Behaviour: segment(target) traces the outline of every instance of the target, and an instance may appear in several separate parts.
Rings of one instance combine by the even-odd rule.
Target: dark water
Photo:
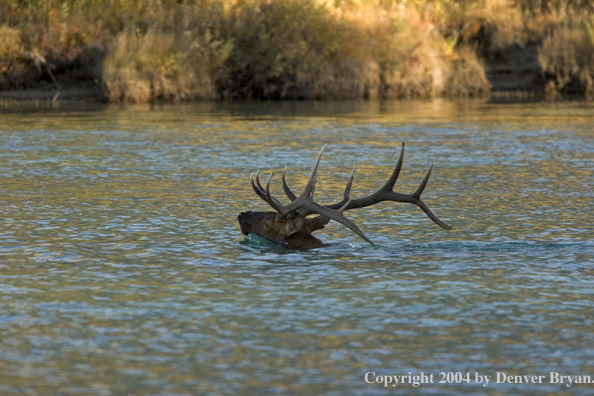
[[[404,103],[293,103],[209,104],[177,107],[2,109],[0,118],[0,394],[55,395],[381,395],[399,392],[497,394],[593,394],[594,384],[555,383],[555,374],[594,378],[594,105],[586,102],[500,104],[436,101]],[[330,247],[311,251],[287,250],[241,235],[235,216],[243,210],[267,210],[248,185],[252,171],[275,172],[271,189],[281,197],[280,174],[286,165],[293,189],[303,188],[318,151],[326,142],[315,198],[324,203],[339,201],[352,166],[358,165],[352,196],[361,196],[379,188],[395,164],[402,141],[408,145],[397,191],[413,192],[432,162],[435,166],[423,199],[454,230],[443,231],[412,205],[386,203],[347,213],[377,245],[369,245],[336,222],[318,234]],[[396,375],[418,376],[422,371],[434,383],[388,385],[368,383]],[[540,383],[497,383],[497,371],[510,376],[541,375]],[[492,376],[488,385],[478,382],[479,376]]]

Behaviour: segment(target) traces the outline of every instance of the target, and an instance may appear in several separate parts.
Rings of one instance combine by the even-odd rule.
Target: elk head
[[[321,150],[304,191],[298,198],[289,187],[286,181],[286,167],[282,176],[282,183],[284,192],[291,201],[288,205],[283,205],[270,194],[270,184],[272,172],[269,177],[265,188],[261,185],[258,171],[249,178],[254,192],[273,208],[276,212],[242,212],[238,217],[242,233],[246,235],[253,233],[275,243],[286,245],[293,247],[310,248],[320,247],[324,244],[317,238],[313,236],[312,232],[323,228],[330,220],[334,220],[346,226],[366,241],[373,244],[354,222],[345,217],[343,213],[348,210],[370,206],[383,201],[390,201],[414,204],[421,208],[434,223],[445,229],[453,228],[439,219],[427,206],[420,197],[427,184],[432,169],[432,165],[422,182],[415,192],[408,194],[394,192],[393,188],[402,167],[404,148],[403,142],[398,162],[390,178],[379,190],[365,197],[354,199],[349,198],[355,170],[354,167],[345,189],[343,199],[338,203],[327,205],[320,205],[313,200],[318,167],[325,145]],[[313,218],[307,217],[315,214],[319,215]]]

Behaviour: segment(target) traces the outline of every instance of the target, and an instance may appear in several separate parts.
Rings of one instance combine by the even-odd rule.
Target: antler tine
[[[301,196],[306,195],[313,199],[313,193],[315,189],[315,185],[317,176],[318,169],[321,157],[325,148],[326,148],[327,144],[322,147],[322,148],[317,158],[316,163],[313,169],[307,184]]]
[[[269,204],[272,207],[278,212],[282,214],[280,215],[285,215],[285,213],[283,213],[284,209],[283,205],[277,200],[273,197],[271,196],[270,191],[270,184],[273,174],[272,172],[271,172],[266,184],[265,192],[266,200]]]
[[[347,207],[351,200],[350,198],[350,194],[355,172],[356,167],[353,167],[353,169],[350,176],[344,191],[343,198],[339,203],[331,205],[325,205],[328,207],[332,208],[332,209],[344,207],[347,208],[343,210],[348,210],[349,208]]]
[[[316,163],[313,169],[307,184],[303,192],[293,201],[283,208],[283,211],[280,212],[282,216],[285,216],[292,212],[299,210],[305,207],[307,210],[299,212],[305,216],[318,212],[309,212],[306,203],[309,201],[313,202],[312,195],[313,197],[313,191],[315,188],[315,184],[317,177],[317,173],[321,157],[324,150],[327,145],[324,145],[317,157]]]
[[[344,196],[343,200],[345,200],[350,202],[350,194],[355,172],[356,166],[354,166],[349,178],[348,182],[344,192]]]
[[[396,165],[392,174],[388,180],[380,190],[385,191],[392,191],[395,184],[399,176],[402,167],[403,161],[405,143],[403,142],[402,144],[400,153],[398,161]]]
[[[254,173],[251,174],[250,178],[250,182],[253,189],[256,194],[265,201],[267,201],[264,189],[261,186],[258,178],[259,172],[259,170],[256,174],[257,186],[254,180]]]
[[[423,180],[417,189],[412,195],[416,205],[423,210],[426,214],[434,223],[443,228],[448,230],[453,228],[452,226],[444,222],[438,218],[420,198],[420,197],[426,186],[430,176],[433,167],[433,163],[429,169]]]
[[[417,198],[419,199],[426,186],[432,170],[433,166],[433,164],[432,163],[426,175],[421,183],[417,189],[412,195]]]
[[[298,198],[297,197],[292,191],[289,187],[286,180],[286,173],[287,167],[285,167],[282,176],[282,181],[283,189],[288,198],[292,201],[296,200]]]
[[[315,188],[315,184],[317,180],[317,171],[323,150],[325,149],[326,145],[324,145],[318,156],[318,158],[315,165],[305,190],[306,192],[309,186],[310,192],[309,194],[311,199],[313,200],[313,196]],[[285,167],[283,171],[282,178],[282,184],[284,192],[291,201],[296,201],[297,197],[290,188],[286,180],[286,173],[287,167]]]
[[[453,228],[454,227],[444,222],[437,217],[429,208],[424,202],[419,199],[416,205],[423,210],[428,217],[436,224],[442,228],[449,230]]]
[[[265,190],[262,186],[259,179],[260,172],[258,170],[255,175],[256,183],[257,186],[261,193],[265,196]]]
[[[272,176],[272,172],[270,175],[267,183],[267,187],[265,190],[262,186],[259,179],[259,171],[257,172],[251,174],[250,179],[251,186],[258,196],[270,205],[276,210],[278,210],[277,207],[282,207],[282,204],[280,202],[270,195],[269,188],[269,184]]]

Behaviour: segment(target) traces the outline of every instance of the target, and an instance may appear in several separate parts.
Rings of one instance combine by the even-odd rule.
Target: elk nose
[[[237,216],[238,222],[239,222],[242,234],[247,235],[248,235],[249,231],[246,227],[246,220],[247,216],[246,212],[242,212]]]

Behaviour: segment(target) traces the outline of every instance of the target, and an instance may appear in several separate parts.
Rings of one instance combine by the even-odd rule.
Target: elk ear
[[[288,220],[285,225],[285,231],[288,237],[294,234],[298,231],[303,227],[305,218],[302,216],[298,216],[296,217]]]

